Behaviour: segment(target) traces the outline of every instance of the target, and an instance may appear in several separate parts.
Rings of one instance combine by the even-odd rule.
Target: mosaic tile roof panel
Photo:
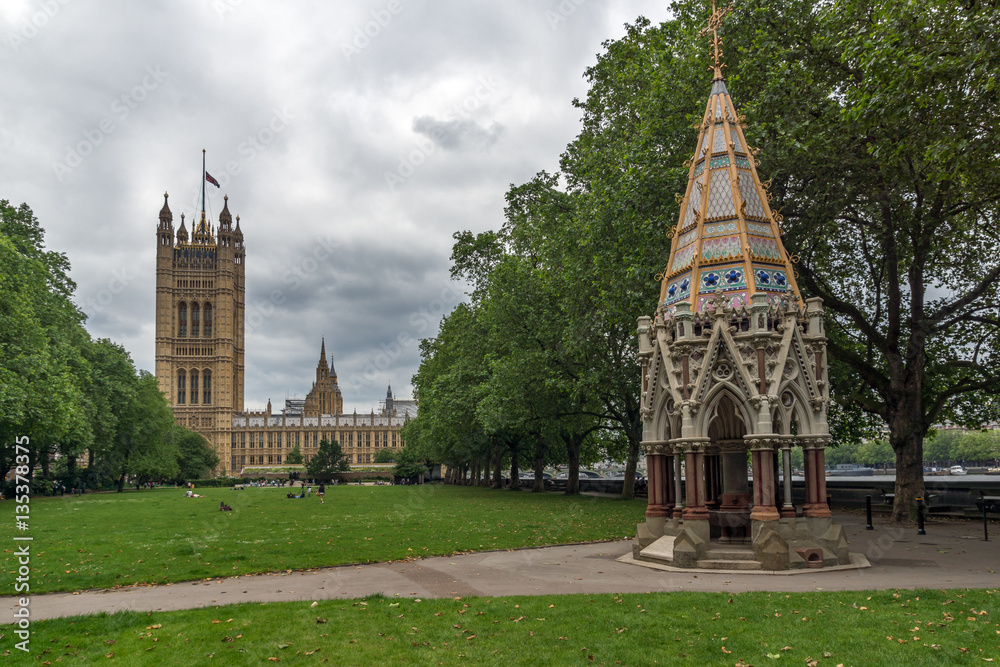
[[[694,223],[695,220],[694,213],[699,203],[696,196],[692,195],[686,209],[681,227],[681,229],[685,229]],[[697,191],[696,187],[693,191]]]
[[[720,288],[724,291],[729,291],[747,288],[744,266],[740,263],[716,267],[701,269],[699,273],[699,294],[713,293]]]
[[[694,154],[693,179],[682,205],[684,212],[668,263],[669,269],[662,283],[664,308],[672,313],[678,302],[689,301],[696,310],[702,309],[713,292],[722,290],[732,306],[747,305],[750,295],[762,294],[773,300],[787,299],[787,292],[797,292],[792,267],[783,248],[779,229],[767,216],[766,192],[758,185],[755,161],[742,137],[742,128],[736,124],[737,113],[722,78],[713,82],[698,138],[698,152]],[[737,182],[729,180],[738,175]]]
[[[663,303],[670,304],[688,298],[691,293],[691,275],[689,271],[673,279],[667,288],[666,297]]]
[[[702,245],[702,261],[713,262],[724,260],[741,255],[740,236],[729,236],[705,239]]]
[[[720,123],[715,125],[712,153],[717,153],[726,152],[726,135],[724,126]]]
[[[788,278],[785,270],[771,267],[765,267],[754,265],[754,280],[757,291],[785,292],[788,288]]]
[[[728,170],[717,170],[711,173],[710,189],[706,216],[707,220],[735,217],[736,212]]]
[[[704,225],[703,230],[703,237],[708,238],[718,236],[731,235],[739,232],[739,228],[738,221],[734,220],[730,221],[722,222]]]
[[[760,236],[766,236],[770,237],[773,236],[770,224],[765,224],[750,222],[746,223],[747,230],[750,234],[754,234]]]
[[[766,219],[766,215],[758,192],[750,171],[739,170],[739,182],[741,195],[746,204],[745,216],[751,218]]]
[[[674,261],[671,267],[671,272],[678,271],[687,267],[692,263],[697,245],[695,244],[691,244],[686,247],[676,252],[674,256]]]
[[[749,236],[748,241],[751,257],[756,260],[780,263],[782,259],[775,239]]]

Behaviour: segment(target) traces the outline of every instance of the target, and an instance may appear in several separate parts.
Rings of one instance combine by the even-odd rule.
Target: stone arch
[[[721,382],[710,389],[703,404],[703,408],[699,412],[695,421],[695,432],[698,437],[709,437],[709,428],[719,406],[726,398],[732,406],[733,412],[743,424],[745,434],[751,434],[756,420],[747,409],[747,401],[738,387],[728,382]]]
[[[782,414],[782,434],[791,435],[791,423],[797,422],[799,434],[816,433],[815,424],[811,412],[808,408],[808,398],[802,388],[795,382],[789,382],[780,386],[778,394],[779,399],[777,408]],[[791,405],[786,405],[786,392],[792,395]]]
[[[653,427],[654,439],[665,441],[680,436],[679,419],[679,412],[675,409],[672,415],[668,408],[673,400],[673,396],[669,390],[660,390],[655,397],[655,403],[653,407]]]

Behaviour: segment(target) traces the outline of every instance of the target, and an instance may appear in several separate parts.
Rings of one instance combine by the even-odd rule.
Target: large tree
[[[923,493],[923,441],[934,423],[946,420],[976,426],[996,417],[996,402],[987,397],[1000,391],[1000,226],[1000,129],[995,121],[1000,103],[1000,51],[995,47],[1000,10],[995,3],[925,0],[921,2],[849,0],[833,3],[816,0],[782,0],[738,7],[727,30],[732,90],[748,115],[749,140],[760,143],[761,172],[772,178],[773,205],[783,211],[786,246],[797,255],[800,286],[823,299],[827,311],[833,392],[885,421],[896,463],[895,518],[907,517],[914,497]]]
[[[350,471],[350,466],[343,452],[341,445],[335,441],[329,441],[324,438],[320,441],[317,453],[311,456],[306,466],[307,473],[311,479],[331,479],[335,474]]]

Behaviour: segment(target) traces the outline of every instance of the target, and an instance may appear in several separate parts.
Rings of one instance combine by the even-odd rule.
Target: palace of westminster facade
[[[244,410],[245,288],[245,246],[238,215],[234,226],[227,198],[215,231],[206,221],[204,209],[189,239],[182,213],[180,227],[175,234],[166,193],[157,230],[156,283],[155,372],[161,390],[168,398],[178,423],[204,435],[221,460],[215,474],[238,476],[247,469],[282,465],[291,450],[298,447],[306,461],[317,452],[321,439],[340,443],[349,463],[355,466],[370,463],[378,449],[402,447],[400,429],[415,412],[414,401],[394,399],[390,388],[379,412],[344,414],[342,396],[332,362],[328,365],[323,340],[314,385],[304,400],[288,400],[280,414],[273,414],[269,400],[265,412]]]

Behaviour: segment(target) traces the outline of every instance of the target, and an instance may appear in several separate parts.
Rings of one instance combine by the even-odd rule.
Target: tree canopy
[[[58,458],[61,481],[70,488],[112,481],[122,490],[126,480],[155,481],[200,477],[219,462],[203,437],[177,425],[153,375],[137,370],[125,348],[106,339],[93,340],[84,328],[85,316],[72,300],[75,289],[66,255],[45,249],[44,230],[26,203],[16,208],[0,200],[0,470],[7,471],[13,461],[15,437],[29,436],[30,471],[40,468],[44,478],[56,475],[50,463]],[[87,476],[77,461],[87,451]]]
[[[320,441],[318,451],[311,456],[306,466],[307,475],[313,479],[331,479],[335,474],[349,471],[350,467],[343,453],[341,445],[335,441],[329,441],[324,438]]]
[[[998,127],[1000,52],[995,47],[1000,9],[990,2],[778,0],[737,6],[723,24],[727,81],[768,188],[805,296],[820,296],[827,308],[834,441],[855,441],[885,424],[897,471],[895,517],[902,518],[922,488],[923,440],[934,424],[945,420],[974,427],[996,418],[1000,383],[1000,206]],[[559,442],[558,457],[572,462],[574,439],[609,429],[619,436],[594,440],[622,445],[632,466],[639,446],[638,375],[633,340],[636,317],[653,312],[678,210],[674,195],[683,191],[697,123],[711,85],[706,44],[698,35],[709,12],[702,0],[679,0],[671,5],[672,18],[657,26],[640,17],[620,39],[605,42],[595,65],[586,70],[587,97],[573,102],[582,113],[580,133],[562,154],[559,174],[543,173],[507,192],[506,224],[498,231],[456,233],[452,274],[472,285],[469,304],[446,319],[438,338],[424,344],[424,362],[415,380],[422,411],[412,428],[424,442],[453,438],[480,452],[501,433],[538,454]],[[450,401],[440,401],[435,378],[453,378],[457,367],[475,370],[463,393],[456,381]],[[604,455],[618,458],[624,452],[605,448]]]

